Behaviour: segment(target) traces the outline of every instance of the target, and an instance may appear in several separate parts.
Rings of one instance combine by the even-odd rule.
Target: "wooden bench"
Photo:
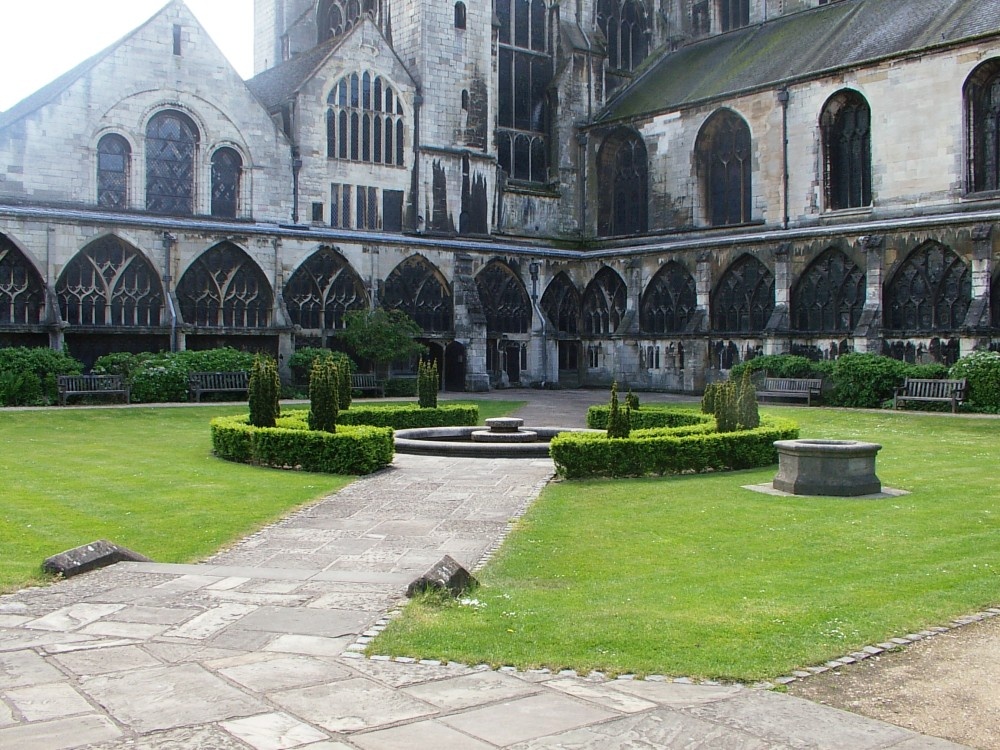
[[[58,399],[60,405],[66,405],[68,396],[87,395],[122,395],[125,403],[130,403],[130,388],[123,376],[119,375],[58,375],[57,380]]]
[[[352,389],[357,390],[363,393],[370,392],[375,394],[380,397],[384,397],[384,382],[378,380],[373,373],[351,374]]]
[[[965,400],[966,380],[930,379],[906,378],[903,386],[896,389],[893,401],[893,408],[898,409],[901,403],[909,401],[938,402],[951,404],[952,413],[957,412],[957,406]]]
[[[757,389],[756,394],[757,398],[787,398],[804,399],[807,405],[811,405],[811,397],[820,395],[822,390],[822,379],[800,378],[765,378],[762,385]]]
[[[229,372],[191,372],[188,376],[189,397],[200,403],[201,394],[212,392],[240,392],[247,394],[249,386],[249,374],[245,371],[233,371]]]

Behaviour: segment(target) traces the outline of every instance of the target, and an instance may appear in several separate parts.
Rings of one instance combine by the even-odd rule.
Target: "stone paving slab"
[[[438,666],[359,658],[355,641],[400,601],[407,584],[446,553],[471,567],[488,553],[553,474],[551,460],[491,460],[398,456],[391,468],[363,479],[198,565],[123,563],[47,586],[0,597],[0,748],[123,750],[394,750],[512,748],[748,748],[834,747],[942,750],[959,746],[787,696],[739,687],[592,679],[543,671],[515,673],[451,664]],[[557,409],[579,415],[606,395],[546,394],[546,423],[564,423]]]

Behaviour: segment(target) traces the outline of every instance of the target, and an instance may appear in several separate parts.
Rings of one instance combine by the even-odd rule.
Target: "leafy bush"
[[[798,426],[791,420],[763,417],[761,426],[755,429],[721,433],[704,424],[684,427],[633,431],[629,438],[609,441],[600,433],[569,432],[558,435],[551,441],[550,452],[559,474],[567,478],[598,476],[615,477],[656,475],[713,470],[732,470],[766,466],[777,462],[777,452],[773,445],[774,441],[798,438]]]
[[[254,359],[249,380],[249,423],[256,427],[274,427],[276,419],[280,414],[280,405],[279,401],[281,385],[276,362],[273,358],[265,355],[259,355]]]
[[[717,431],[721,433],[733,432],[739,429],[739,395],[735,383],[731,380],[717,383],[714,394],[714,414],[716,422]]]
[[[611,388],[611,393],[607,429],[607,437],[610,439],[627,438],[631,432],[630,417],[630,409],[626,404],[625,408],[620,408],[618,399],[617,382],[613,382]]]
[[[832,373],[834,388],[829,400],[834,404],[840,406],[867,408],[879,408],[894,396],[895,388],[902,385],[906,377],[921,378],[943,378],[948,370],[942,365],[914,365],[885,356],[862,353],[853,353],[841,356],[834,363]]]
[[[93,368],[94,374],[116,374],[125,376],[131,387],[131,399],[133,403],[149,403],[186,401],[188,392],[188,373],[193,372],[217,372],[250,371],[255,355],[228,347],[207,350],[191,350],[173,353],[116,353],[99,357]]]
[[[394,453],[392,429],[367,426],[353,426],[342,428],[336,433],[309,430],[304,420],[306,412],[300,411],[297,418],[291,414],[281,418],[282,426],[260,428],[249,425],[246,417],[219,417],[212,420],[211,429],[213,450],[216,455],[227,460],[258,465],[339,474],[368,474],[391,463]]]
[[[438,367],[435,360],[426,361],[421,359],[418,366],[417,386],[418,400],[420,408],[433,408],[437,407],[439,385],[440,383]]]
[[[54,402],[57,398],[57,376],[80,374],[83,369],[83,364],[66,353],[42,347],[11,347],[0,349],[0,405],[8,406],[41,404]]]
[[[479,424],[479,414],[478,407],[474,405],[447,404],[431,409],[422,409],[416,404],[401,404],[356,405],[347,411],[339,412],[338,424],[366,425],[390,427],[394,429],[405,429],[429,427],[458,426],[471,426]]]
[[[967,401],[972,408],[983,411],[1000,412],[1000,352],[977,351],[958,360],[949,370],[948,377],[954,379],[967,379]]]
[[[737,406],[737,420],[740,429],[750,430],[760,426],[760,419],[755,387],[751,380],[750,371],[744,371],[738,387]]]
[[[626,405],[634,412],[640,408],[640,404],[638,396],[629,388],[626,395],[625,400]]]
[[[396,378],[387,378],[385,385],[385,397],[414,397],[418,395],[417,390],[417,380],[411,377],[400,377]]]
[[[715,397],[717,389],[717,383],[709,383],[705,387],[700,405],[700,409],[703,414],[709,414],[714,415],[715,409]]]
[[[335,433],[338,414],[339,388],[341,380],[339,372],[331,357],[314,358],[309,385],[309,396],[311,408],[308,414],[308,425],[311,430],[317,430]]]
[[[633,430],[656,428],[673,428],[714,423],[714,418],[710,415],[658,405],[648,405],[637,411],[633,411],[631,415],[631,426]],[[589,429],[607,430],[610,407],[605,405],[590,406],[587,413],[587,425]]]
[[[766,373],[769,377],[788,378],[821,378],[830,374],[831,368],[831,363],[827,361],[814,361],[802,356],[796,355],[783,354],[779,355],[763,355],[734,365],[729,374],[730,379],[739,382],[742,378],[745,372],[756,373]]]

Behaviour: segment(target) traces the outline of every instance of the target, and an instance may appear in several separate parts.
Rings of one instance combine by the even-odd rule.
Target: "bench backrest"
[[[248,388],[249,376],[246,371],[232,371],[230,372],[193,372],[189,374],[189,381],[192,386],[203,390],[222,389],[242,390]]]
[[[905,395],[917,398],[951,398],[955,396],[962,396],[966,386],[966,380],[928,379],[906,378],[904,385]]]
[[[785,391],[790,392],[820,392],[822,388],[822,379],[796,378],[765,378],[762,390],[777,392]]]
[[[74,392],[119,391],[124,390],[124,381],[122,375],[59,375],[57,379],[58,390],[66,392]]]
[[[352,374],[352,385],[355,387],[377,387],[378,383],[375,375],[368,373],[369,374],[364,373],[360,374]]]

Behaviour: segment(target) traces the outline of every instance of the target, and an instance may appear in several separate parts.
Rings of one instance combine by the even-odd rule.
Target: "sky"
[[[167,4],[168,0],[0,0],[0,111],[4,111],[43,86],[119,39],[146,21]],[[245,78],[253,74],[253,0],[186,0],[187,5],[240,74]]]

